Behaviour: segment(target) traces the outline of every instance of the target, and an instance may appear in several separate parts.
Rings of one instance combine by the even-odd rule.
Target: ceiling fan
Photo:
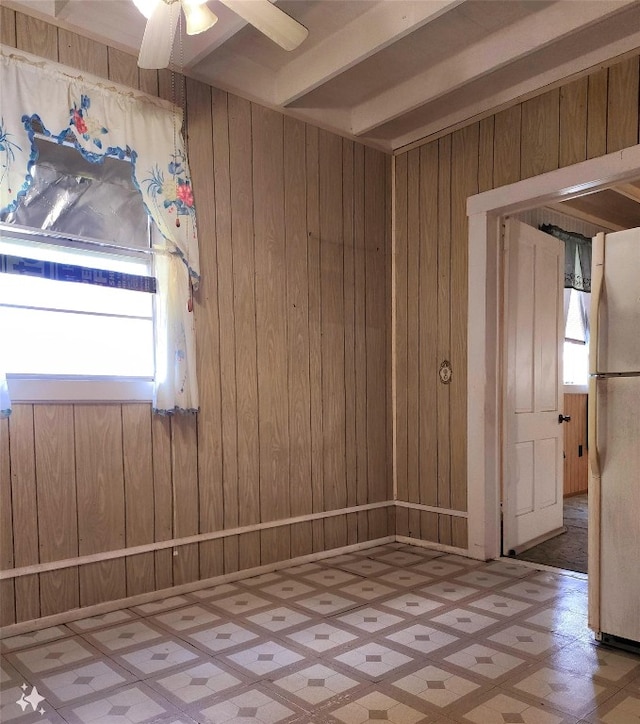
[[[186,18],[186,34],[191,35],[199,34],[210,28],[217,22],[218,18],[206,5],[206,0],[133,0],[134,4],[147,19],[146,25],[138,60],[138,67],[153,69],[166,68],[169,64],[175,33],[179,23],[181,10]],[[307,29],[268,0],[218,0],[239,16],[286,50],[295,50],[309,34]]]

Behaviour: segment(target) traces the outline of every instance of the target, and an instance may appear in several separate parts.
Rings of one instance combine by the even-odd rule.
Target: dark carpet
[[[517,559],[580,572],[587,573],[587,526],[588,518],[587,493],[564,499],[564,525],[568,528],[566,532],[527,550],[515,557]]]

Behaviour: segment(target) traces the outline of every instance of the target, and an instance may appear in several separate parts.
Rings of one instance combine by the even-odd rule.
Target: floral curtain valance
[[[554,236],[565,243],[565,277],[564,286],[566,290],[572,288],[582,292],[591,292],[591,263],[592,239],[575,232],[569,232],[550,224],[541,224],[539,230]]]
[[[140,192],[146,209],[164,238],[169,251],[179,254],[187,266],[192,284],[197,287],[199,279],[199,259],[192,187],[181,131],[182,115],[180,110],[163,101],[100,80],[76,75],[74,71],[3,47],[0,56],[2,107],[0,119],[0,211],[12,211],[30,184],[30,168],[37,152],[33,140],[36,130],[57,142],[70,141],[90,161],[99,162],[107,155],[131,159],[133,181]]]
[[[31,170],[38,153],[34,140],[38,133],[53,142],[71,144],[91,163],[102,163],[107,156],[130,160],[132,168],[132,180],[153,223],[152,238],[158,284],[154,316],[156,357],[153,406],[155,411],[165,414],[197,411],[199,406],[195,356],[195,330],[191,292],[199,283],[199,260],[194,200],[185,147],[181,131],[182,112],[167,102],[94,77],[80,76],[74,70],[0,45],[0,214],[15,210],[32,182]],[[11,411],[4,369],[0,359],[0,415]]]

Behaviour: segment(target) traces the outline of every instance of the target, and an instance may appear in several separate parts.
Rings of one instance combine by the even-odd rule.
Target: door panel
[[[503,544],[505,551],[525,549],[528,545],[562,527],[563,432],[558,420],[562,403],[561,384],[564,299],[563,295],[564,249],[562,242],[533,228],[509,219],[505,231],[505,370],[507,385],[504,414],[505,448],[503,478]]]

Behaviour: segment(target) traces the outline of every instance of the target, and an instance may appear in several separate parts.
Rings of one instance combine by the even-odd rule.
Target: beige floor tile
[[[202,721],[244,724],[254,721],[258,724],[276,724],[290,718],[296,714],[295,710],[272,698],[263,692],[256,689],[252,689],[240,695],[201,710]]]
[[[198,659],[199,654],[186,645],[173,640],[169,640],[149,646],[143,647],[122,655],[120,658],[124,666],[145,676]]]
[[[70,629],[65,626],[56,626],[38,630],[33,632],[6,638],[0,642],[0,650],[4,651],[13,651],[35,645],[35,644],[44,643],[72,635]]]
[[[524,659],[478,644],[474,644],[444,658],[444,660],[478,675],[491,679],[495,679],[504,676],[526,662]]]
[[[162,637],[161,633],[147,622],[139,619],[136,619],[130,622],[85,634],[85,638],[108,652],[116,652],[126,648],[144,643]]]
[[[332,716],[338,721],[347,724],[367,724],[371,722],[387,721],[391,724],[418,724],[426,720],[425,714],[385,694],[376,692],[369,694],[331,712]]]
[[[345,692],[358,685],[358,681],[332,669],[324,664],[317,664],[273,681],[276,686],[297,697],[307,704],[318,705],[337,695]]]
[[[315,652],[324,652],[347,643],[352,642],[357,639],[357,636],[331,624],[323,622],[290,634],[286,637]]]
[[[569,642],[565,639],[562,639],[549,632],[537,631],[529,627],[518,625],[512,625],[488,637],[489,640],[500,644],[521,652],[535,656],[539,656],[551,651],[555,648],[564,645]]]
[[[430,665],[412,673],[393,682],[393,686],[432,705],[442,708],[450,705],[478,689],[480,685],[467,679],[435,666]]]
[[[184,607],[162,614],[153,616],[149,620],[159,623],[171,631],[179,632],[196,628],[220,620],[220,617],[209,610],[197,605]]]
[[[503,694],[498,694],[484,703],[464,713],[462,720],[479,724],[562,724],[563,716],[540,708],[511,696]]]
[[[82,661],[90,659],[95,655],[95,651],[78,638],[67,638],[57,640],[47,644],[18,652],[13,655],[15,664],[22,670],[31,674],[39,674]]]
[[[232,622],[226,622],[194,633],[188,634],[187,638],[191,643],[212,653],[216,653],[253,640],[259,637],[257,634]]]
[[[146,687],[136,685],[125,689],[121,689],[109,695],[81,705],[62,709],[61,714],[71,724],[141,724],[145,722],[155,722],[160,716],[172,713],[177,713],[169,703],[156,696]]]
[[[387,635],[385,638],[396,643],[398,643],[425,654],[429,654],[434,651],[458,641],[458,637],[452,635],[431,627],[420,624],[416,624]]]
[[[411,661],[412,657],[407,656],[377,643],[369,643],[363,646],[358,647],[335,657],[335,660],[369,676],[376,678],[386,674]]]
[[[370,633],[374,633],[399,623],[403,621],[403,618],[375,608],[364,608],[347,614],[338,616],[336,620]]]
[[[548,704],[575,717],[580,717],[586,715],[596,707],[599,702],[615,693],[615,689],[608,690],[603,686],[594,682],[590,676],[582,676],[566,671],[554,670],[544,666],[519,680],[511,682],[512,687],[537,699],[542,704]]]
[[[165,676],[156,677],[153,681],[163,693],[176,698],[179,703],[189,705],[202,699],[216,695],[242,683],[241,679],[209,661],[194,666]]]

